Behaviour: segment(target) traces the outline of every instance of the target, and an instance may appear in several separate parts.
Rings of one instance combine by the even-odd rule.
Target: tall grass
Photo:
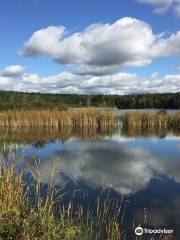
[[[123,114],[121,118],[123,125],[124,128],[133,129],[149,130],[155,129],[158,130],[169,130],[180,129],[180,112],[179,112],[172,114],[166,114],[166,112],[162,111],[158,111],[160,112],[127,112]]]
[[[3,155],[0,156],[0,212],[18,211],[19,207],[23,204],[23,184],[22,177],[24,173],[23,171],[17,173],[17,169],[14,164],[10,164],[15,162],[16,157],[14,152],[10,150],[10,152],[8,155],[10,154],[10,158],[8,156],[8,161],[7,159],[6,161]]]
[[[69,127],[74,129],[78,128],[82,128],[86,127],[99,129],[111,127],[115,125],[115,118],[112,112],[95,109],[90,110],[78,110],[74,111],[66,110],[68,111],[47,110],[15,111],[6,111],[0,112],[0,127],[47,127],[58,128]]]

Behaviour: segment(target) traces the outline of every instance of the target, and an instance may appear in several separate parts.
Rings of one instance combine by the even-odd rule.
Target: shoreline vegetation
[[[107,111],[100,109],[85,109],[87,110],[82,109],[82,110],[73,111],[68,110],[64,111],[52,110],[31,110],[9,111],[4,111],[0,112],[0,127],[11,127],[15,128],[22,127],[43,127],[60,129],[61,128],[68,127],[72,129],[81,129],[87,127],[91,129],[96,129],[98,130],[111,128],[115,127],[116,122],[115,115],[111,111]]]
[[[97,132],[104,133],[112,132],[119,125],[125,130],[129,129],[133,131],[137,130],[143,134],[146,130],[153,132],[152,130],[156,131],[163,130],[164,132],[171,131],[180,131],[180,111],[171,114],[167,114],[166,110],[162,109],[157,112],[137,111],[129,111],[125,112],[118,118],[114,110],[110,108],[82,108],[80,109],[74,108],[67,110],[32,110],[0,111],[0,129],[7,128],[40,128],[59,129],[63,131],[68,129],[70,136],[70,132],[78,134],[83,136],[83,129],[86,136],[93,134]]]
[[[136,112],[138,111],[131,112],[127,112],[122,115],[121,119],[123,126],[123,127],[126,131],[133,132],[138,132],[142,134],[144,133],[142,132],[147,132],[151,133],[156,131],[157,132],[165,132],[170,131],[175,132],[179,132],[180,128],[180,112],[178,112],[171,114],[167,114],[165,110],[162,109],[157,112]]]
[[[0,112],[0,142],[20,142],[36,144],[40,145],[48,142],[52,142],[55,140],[65,141],[72,137],[88,140],[93,140],[108,136],[110,137],[116,133],[117,129],[120,129],[122,136],[129,137],[141,137],[139,136],[147,137],[158,136],[161,138],[166,137],[168,134],[176,136],[180,136],[180,112],[169,114],[164,110],[159,110],[158,112],[136,111],[125,112],[119,117],[116,116],[115,111],[109,108],[85,108],[79,109],[75,108],[64,111],[52,110],[33,110],[5,111]]]

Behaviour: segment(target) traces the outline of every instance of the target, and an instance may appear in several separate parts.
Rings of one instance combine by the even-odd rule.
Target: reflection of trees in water
[[[53,128],[0,128],[0,141],[3,142],[13,142],[17,143],[20,142],[24,142],[34,144],[38,147],[42,147],[47,143],[54,142],[55,140],[59,140],[63,142],[64,142],[73,137],[75,137],[86,140],[87,139],[96,139],[108,136],[112,136],[115,131],[115,127],[106,127],[106,128],[98,130],[99,129],[91,128],[82,128],[74,130],[70,128],[63,128],[59,129]]]

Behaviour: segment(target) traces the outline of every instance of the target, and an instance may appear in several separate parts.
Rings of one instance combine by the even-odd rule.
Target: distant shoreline
[[[100,108],[135,109],[180,109],[180,92],[174,93],[166,93],[142,94],[120,95],[101,95],[103,94],[95,95],[89,95],[83,94],[79,95],[75,94],[60,94],[38,93],[27,93],[7,91],[0,91],[0,111],[5,110],[16,110],[23,109],[28,110],[41,109],[53,109],[66,110],[69,108]]]

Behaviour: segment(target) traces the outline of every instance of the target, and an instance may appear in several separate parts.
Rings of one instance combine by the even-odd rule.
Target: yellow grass
[[[90,110],[76,110],[72,111],[68,110],[69,111],[45,110],[35,110],[25,111],[27,110],[19,111],[8,111],[0,112],[0,127],[47,127],[58,128],[69,127],[74,129],[78,128],[82,128],[86,127],[100,129],[115,126],[115,117],[112,112],[96,109]]]
[[[180,128],[180,112],[179,112],[172,114],[169,115],[164,112],[126,112],[126,114],[125,112],[121,118],[123,123],[124,128],[125,127],[132,128],[154,129],[171,129],[176,128],[176,129]]]

